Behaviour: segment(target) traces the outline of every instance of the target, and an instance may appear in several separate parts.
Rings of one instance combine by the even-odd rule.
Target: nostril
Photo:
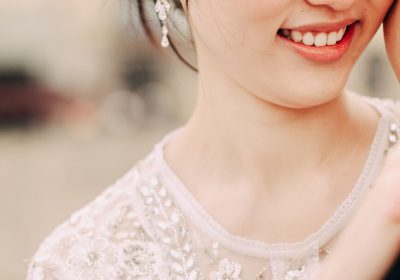
[[[331,8],[332,9],[339,11],[347,10],[348,9],[354,4],[355,0],[306,0],[311,4],[317,6],[327,6]]]

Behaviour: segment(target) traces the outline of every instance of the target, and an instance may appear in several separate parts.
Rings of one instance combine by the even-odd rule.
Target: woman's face
[[[189,5],[190,22],[196,46],[200,72],[208,69],[202,69],[202,65],[211,65],[216,67],[224,77],[237,84],[252,94],[267,101],[287,107],[296,108],[304,108],[324,103],[339,95],[344,87],[351,70],[357,59],[370,41],[381,23],[393,0],[225,0],[192,0]],[[347,31],[343,36],[344,27]]]

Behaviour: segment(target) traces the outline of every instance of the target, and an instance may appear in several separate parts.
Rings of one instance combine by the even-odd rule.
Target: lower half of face
[[[199,68],[203,67],[201,61],[208,61],[207,65],[214,65],[228,77],[258,97],[281,106],[296,108],[304,108],[321,104],[333,99],[341,93],[355,63],[378,29],[393,0],[268,0],[264,1],[252,0],[193,0],[189,13],[199,59]]]

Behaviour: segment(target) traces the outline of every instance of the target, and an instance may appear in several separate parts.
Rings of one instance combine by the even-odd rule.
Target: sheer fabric
[[[164,158],[164,146],[175,134],[177,130],[166,135],[145,158],[139,161],[119,179],[89,204],[75,213],[65,222],[54,230],[41,245],[30,263],[27,279],[31,280],[54,279],[130,279],[138,279],[142,280],[159,279],[193,280],[200,279],[220,280],[225,279],[291,280],[310,279],[324,258],[328,257],[337,235],[346,224],[364,195],[368,192],[386,154],[399,137],[400,113],[400,104],[393,101],[374,98],[364,98],[381,113],[381,118],[363,170],[351,192],[331,217],[314,233],[301,242],[269,244],[235,235],[229,232],[214,220],[196,200],[170,168]]]

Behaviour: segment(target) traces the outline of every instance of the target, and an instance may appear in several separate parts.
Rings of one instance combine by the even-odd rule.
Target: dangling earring
[[[169,41],[167,35],[168,35],[167,20],[167,14],[169,11],[171,7],[171,5],[168,0],[157,0],[155,4],[155,10],[158,14],[159,19],[162,23],[162,29],[161,27],[162,35],[161,46],[165,48],[169,46]]]

